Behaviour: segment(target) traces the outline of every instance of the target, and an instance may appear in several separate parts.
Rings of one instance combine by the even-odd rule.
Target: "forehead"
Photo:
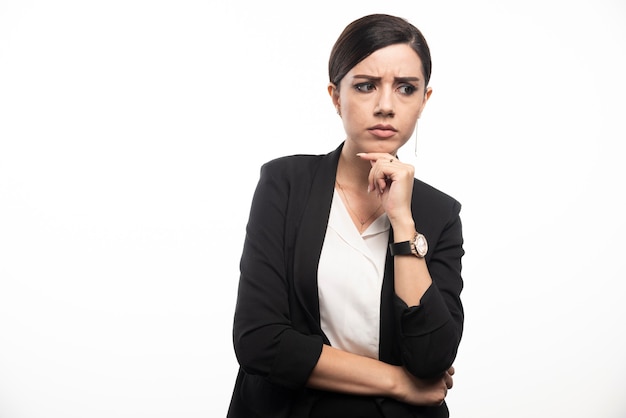
[[[348,73],[349,76],[360,75],[370,75],[380,77],[387,75],[398,77],[417,77],[423,80],[422,67],[421,61],[417,53],[407,44],[395,44],[379,49],[354,66]]]

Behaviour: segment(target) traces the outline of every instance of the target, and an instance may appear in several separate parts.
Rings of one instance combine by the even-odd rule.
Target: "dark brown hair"
[[[394,44],[408,44],[418,55],[422,63],[422,69],[426,87],[428,84],[431,73],[431,60],[430,51],[425,39],[420,31],[406,20],[399,17],[383,14],[372,14],[358,19],[349,24],[343,31],[334,45],[330,55],[329,64],[329,81],[339,88],[339,84],[345,75],[356,65],[375,51]]]

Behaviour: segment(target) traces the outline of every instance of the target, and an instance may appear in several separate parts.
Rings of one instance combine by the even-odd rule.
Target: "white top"
[[[386,214],[381,215],[360,235],[336,189],[335,189],[331,207],[329,221],[318,267],[318,289],[320,305],[321,328],[329,339],[332,346],[350,352],[378,359],[379,350],[380,302],[390,224]]]

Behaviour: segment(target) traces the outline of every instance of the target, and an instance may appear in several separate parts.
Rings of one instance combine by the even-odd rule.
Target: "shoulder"
[[[289,225],[298,225],[300,217],[312,199],[320,205],[322,213],[326,206],[324,202],[328,202],[327,209],[330,210],[338,153],[332,153],[315,155],[307,154],[288,155],[270,160],[262,165],[260,176],[254,198],[254,203],[263,206],[268,205],[274,208],[280,208],[286,216]]]
[[[308,171],[315,170],[325,155],[301,154],[295,154],[293,155],[283,156],[265,162],[261,167],[261,171],[264,173],[283,173],[283,174],[304,172]]]
[[[311,155],[299,154],[280,157],[267,161],[261,166],[260,175],[260,182],[273,184],[276,187],[287,190],[302,189],[302,186],[310,185],[319,169],[323,156],[319,155]]]
[[[418,179],[414,179],[413,206],[414,210],[423,214],[427,213],[431,215],[448,217],[453,216],[458,216],[461,209],[461,204],[458,200],[446,193]]]
[[[261,177],[271,177],[287,183],[296,182],[301,183],[306,182],[310,183],[314,179],[324,182],[329,179],[334,183],[334,176],[340,152],[342,145],[330,153],[322,154],[296,154],[275,158],[263,164],[261,168]]]
[[[450,195],[440,190],[425,182],[418,179],[414,179],[414,192],[418,193],[419,196],[426,197],[445,204],[458,204],[460,205],[459,201]]]

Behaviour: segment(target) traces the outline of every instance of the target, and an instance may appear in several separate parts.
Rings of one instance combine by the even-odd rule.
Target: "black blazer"
[[[328,393],[305,388],[305,384],[321,353],[322,345],[330,343],[321,328],[317,284],[317,269],[329,216],[341,146],[327,155],[297,155],[279,158],[264,164],[252,202],[240,266],[241,271],[233,330],[235,352],[240,366],[228,414],[228,418],[254,418],[307,417],[311,404]],[[464,316],[460,296],[463,285],[461,274],[461,259],[464,253],[459,203],[449,196],[420,181],[415,179],[412,201],[412,211],[417,228],[429,240],[429,252],[426,259],[433,282],[422,298],[419,307],[409,307],[395,295],[393,287],[393,260],[388,253],[382,287],[379,359],[391,364],[402,365],[418,377],[432,377],[452,366],[461,339]],[[448,416],[447,407],[425,408],[408,406],[389,399],[372,398],[382,410],[400,408],[410,417]]]

